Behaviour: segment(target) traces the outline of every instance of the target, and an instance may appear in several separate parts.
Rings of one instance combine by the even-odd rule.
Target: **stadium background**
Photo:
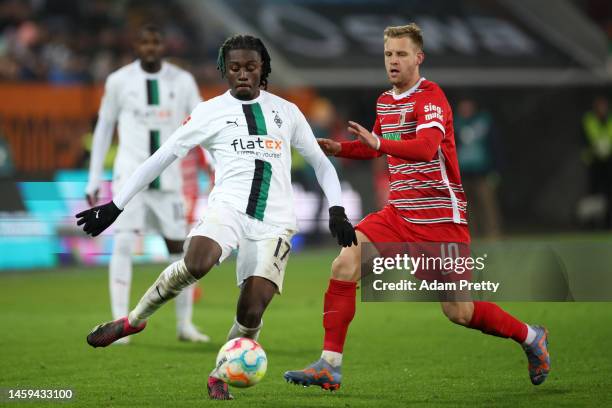
[[[14,333],[0,335],[4,365],[0,374],[0,387],[17,385],[80,384],[75,380],[62,383],[63,373],[38,381],[38,363],[17,358],[25,352],[33,322],[45,323],[44,315],[23,323],[23,317],[49,309],[61,325],[71,321],[75,335],[108,315],[105,266],[111,249],[112,231],[95,240],[85,238],[74,225],[73,214],[86,206],[84,199],[90,143],[104,80],[111,71],[133,60],[131,41],[135,29],[145,22],[155,21],[165,30],[168,57],[194,74],[205,99],[226,89],[215,66],[218,46],[229,33],[247,32],[262,36],[272,56],[271,89],[301,106],[318,136],[346,140],[345,123],[350,119],[372,126],[376,96],[388,87],[382,61],[382,29],[414,20],[424,28],[426,60],[421,74],[443,86],[457,119],[460,102],[472,99],[490,127],[490,141],[485,148],[489,164],[465,178],[475,192],[467,200],[477,202],[470,217],[477,238],[498,242],[527,239],[609,241],[610,223],[606,216],[612,189],[612,153],[609,145],[597,168],[584,119],[598,98],[612,98],[612,5],[606,0],[560,0],[556,1],[502,0],[429,1],[347,0],[109,1],[0,0],[0,262],[3,327],[15,327]],[[298,215],[302,232],[295,240],[296,254],[290,263],[288,282],[306,288],[301,297],[289,292],[282,302],[294,295],[290,308],[315,329],[309,340],[281,342],[281,334],[267,336],[292,369],[308,361],[318,346],[320,297],[335,249],[326,231],[326,212],[312,171],[296,157],[293,172]],[[385,197],[385,161],[336,161],[350,217],[354,220],[380,207]],[[217,342],[204,354],[210,359],[224,334],[236,294],[230,264],[204,284],[204,295],[195,315]],[[160,269],[150,263],[165,261],[165,246],[157,236],[144,236],[134,260],[144,265],[136,270],[132,301]],[[543,316],[566,314],[568,321],[558,320],[561,332],[572,338],[572,316],[596,327],[600,317],[610,322],[610,314],[596,305],[547,305]],[[207,172],[200,168],[198,211],[205,211],[209,182]],[[382,313],[389,326],[398,311],[380,306],[377,311],[363,311],[362,321]],[[169,352],[173,340],[160,336],[153,352]],[[55,331],[39,355],[53,354],[53,342],[62,342]],[[272,305],[269,319],[290,324],[290,316],[275,312]],[[263,383],[256,398],[272,398],[273,388]],[[112,350],[136,363],[143,353]],[[609,352],[599,367],[609,375],[612,365]],[[435,398],[422,391],[415,401],[425,404]],[[579,383],[577,390],[567,388],[568,399],[578,403]],[[452,402],[455,395],[446,389],[435,394]],[[411,307],[427,316],[433,309],[420,305]],[[224,319],[211,319],[211,310],[227,313]],[[84,348],[66,356],[87,359]],[[452,336],[453,330],[440,322],[442,335]],[[610,339],[602,328],[590,340],[601,338]],[[74,322],[64,316],[82,310]],[[402,336],[394,325],[387,336]],[[48,300],[48,293],[57,294],[63,301]],[[519,304],[515,310],[526,311],[529,307]],[[294,346],[310,352],[291,352]],[[189,359],[198,350],[189,347]],[[206,366],[208,359],[193,359]],[[427,328],[432,324],[416,319]],[[369,388],[366,380],[358,387]],[[349,404],[360,405],[357,397]],[[300,275],[312,273],[312,280]]]

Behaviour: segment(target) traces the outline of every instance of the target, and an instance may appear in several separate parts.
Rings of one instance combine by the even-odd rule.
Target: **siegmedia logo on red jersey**
[[[425,121],[431,120],[433,119],[437,119],[443,122],[444,121],[442,108],[431,103],[428,103],[428,104],[424,106],[425,117]]]

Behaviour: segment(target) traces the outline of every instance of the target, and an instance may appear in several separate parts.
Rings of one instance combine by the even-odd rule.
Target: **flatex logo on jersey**
[[[143,121],[153,121],[157,123],[166,123],[173,118],[173,113],[171,109],[161,109],[151,107],[153,108],[147,108],[143,110],[135,108],[133,112],[135,119]]]
[[[282,140],[276,140],[259,136],[255,137],[234,139],[230,144],[236,153],[242,155],[253,155],[257,157],[276,158],[280,158],[282,153]]]
[[[444,121],[442,108],[431,103],[428,103],[428,104],[424,106],[425,118],[426,121],[434,119],[437,119],[443,122]]]

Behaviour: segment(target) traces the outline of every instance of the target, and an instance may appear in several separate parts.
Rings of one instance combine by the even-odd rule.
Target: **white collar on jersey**
[[[262,89],[261,88],[258,97],[251,100],[243,100],[236,98],[235,97],[231,95],[231,91],[229,88],[225,93],[226,96],[235,102],[237,102],[243,104],[253,104],[259,102],[263,99],[264,95],[267,92]]]
[[[421,77],[413,87],[406,91],[398,95],[396,95],[393,91],[392,89],[391,93],[392,95],[395,100],[399,100],[407,97],[413,93],[420,85],[423,80],[426,78],[422,77]]]

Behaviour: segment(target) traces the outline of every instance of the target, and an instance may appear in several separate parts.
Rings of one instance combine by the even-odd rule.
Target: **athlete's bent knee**
[[[185,257],[184,261],[187,269],[191,275],[197,279],[201,279],[212,267],[214,263],[212,265],[209,259],[203,259],[202,257],[198,257],[194,259],[194,257]]]
[[[442,304],[442,309],[447,318],[454,323],[460,325],[464,326],[468,326],[471,320],[473,311],[472,307],[470,302],[446,302]]]
[[[219,260],[221,256],[221,248],[218,243],[211,239],[206,237],[202,237],[198,236],[193,238],[189,244],[184,260],[187,270],[197,279],[202,278]]]
[[[208,253],[195,253],[188,251],[184,259],[185,264],[187,269],[191,275],[198,279],[202,278],[216,263],[218,261],[218,257],[215,257],[214,254]]]

